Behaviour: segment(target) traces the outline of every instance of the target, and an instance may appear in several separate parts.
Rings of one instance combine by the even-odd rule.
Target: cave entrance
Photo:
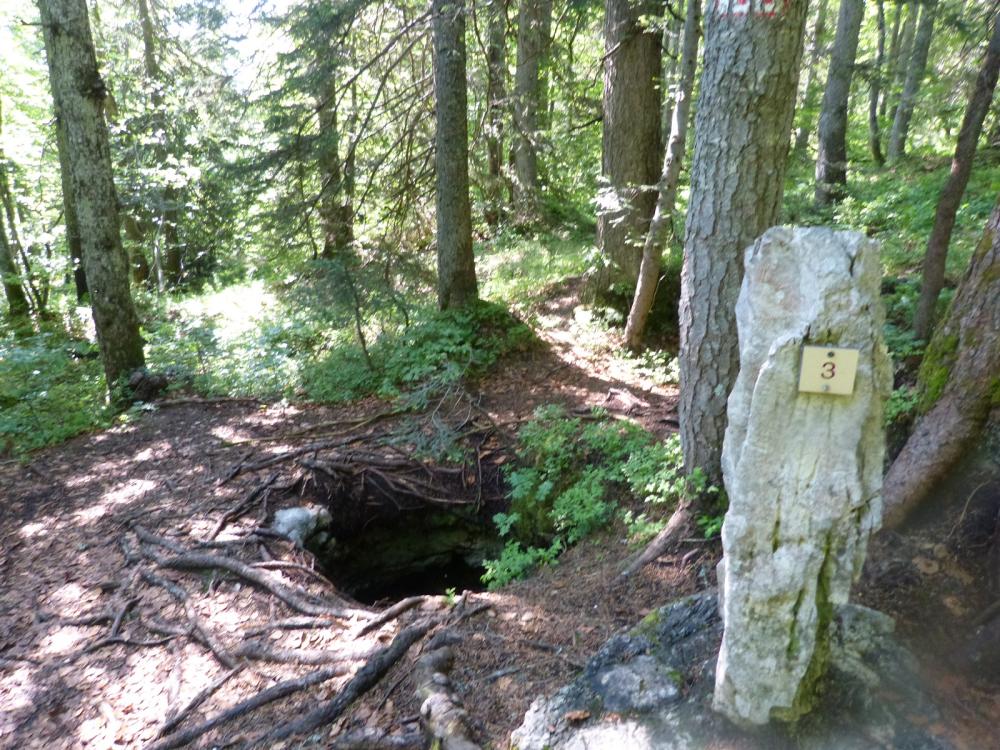
[[[502,545],[493,524],[472,509],[426,509],[410,512],[389,521],[374,522],[353,534],[333,535],[327,543],[313,550],[326,575],[337,588],[365,604],[401,599],[409,596],[446,594],[450,591],[483,590],[484,560],[497,556]]]
[[[306,470],[290,492],[329,512],[328,524],[305,541],[305,545],[315,556],[325,575],[339,590],[366,604],[418,595],[434,595],[483,589],[484,560],[498,557],[503,546],[491,518],[508,505],[499,467],[478,461],[476,473],[454,466],[429,465],[408,459],[378,457],[369,454],[345,456],[337,462],[308,459],[298,462]]]

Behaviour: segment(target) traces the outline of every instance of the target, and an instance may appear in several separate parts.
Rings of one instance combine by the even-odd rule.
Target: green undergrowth
[[[95,346],[55,330],[19,339],[11,337],[0,338],[0,453],[19,455],[42,446],[62,441],[82,432],[109,425],[112,415],[105,403],[104,376]]]
[[[570,415],[562,406],[550,405],[538,408],[533,418],[519,430],[518,464],[506,472],[511,494],[509,512],[497,514],[493,520],[506,544],[499,558],[486,561],[483,581],[494,589],[521,577],[540,565],[553,564],[563,550],[605,527],[628,498],[645,506],[669,506],[686,493],[704,493],[708,489],[700,472],[688,478],[683,475],[679,439],[659,441],[638,426],[611,418],[599,410],[584,417]],[[633,531],[655,534],[655,525],[642,513],[630,512],[625,520]]]
[[[480,302],[470,307],[442,312],[426,311],[404,328],[383,333],[369,346],[367,357],[360,348],[342,347],[307,365],[303,371],[303,388],[310,399],[325,402],[349,400],[372,394],[387,398],[395,398],[405,395],[418,400],[469,377],[481,376],[505,354],[528,349],[536,342],[532,330],[497,303]]]

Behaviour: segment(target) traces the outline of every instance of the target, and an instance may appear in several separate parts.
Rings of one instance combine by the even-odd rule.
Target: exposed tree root
[[[147,750],[168,750],[186,745],[207,732],[263,706],[302,690],[322,683],[342,674],[342,667],[333,667],[310,673],[300,678],[280,682],[235,705],[201,724],[166,737],[148,747]]]
[[[187,716],[218,690],[223,684],[242,670],[241,665],[228,670],[221,675],[208,686],[199,692],[180,709],[168,711],[167,718],[158,732],[157,737],[161,737],[171,732],[185,720]]]
[[[388,646],[376,652],[345,686],[334,699],[298,719],[280,725],[265,735],[249,743],[250,747],[268,747],[277,741],[295,735],[312,731],[335,720],[356,700],[377,684],[385,673],[401,658],[406,654],[410,647],[429,631],[437,621],[427,619],[404,628]]]

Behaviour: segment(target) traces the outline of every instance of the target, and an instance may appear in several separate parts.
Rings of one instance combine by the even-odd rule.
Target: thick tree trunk
[[[434,77],[436,108],[436,136],[435,143],[438,289],[439,307],[443,310],[467,305],[477,300],[477,285],[471,235],[471,212],[469,196],[465,26],[465,8],[462,0],[433,0],[432,8],[434,36]]]
[[[547,44],[545,21],[546,17],[551,18],[551,0],[522,0],[519,9],[517,40],[517,58],[515,74],[514,113],[515,136],[514,143],[514,160],[515,166],[514,197],[516,217],[519,224],[529,225],[537,221],[540,216],[538,161],[539,137],[539,113],[542,105],[541,68]]]
[[[660,103],[659,81],[661,62],[660,36],[644,26],[645,17],[655,13],[655,7],[644,1],[608,0],[606,4],[603,106],[602,173],[605,184],[599,197],[598,220],[598,242],[603,258],[603,265],[593,280],[592,292],[603,295],[614,287],[631,295],[638,280],[643,244],[655,206],[656,192],[653,187],[658,179],[661,158]]]
[[[90,292],[92,311],[108,387],[114,393],[115,386],[131,372],[144,364],[143,347],[137,317],[129,291],[128,262],[121,243],[117,200],[113,179],[107,129],[104,118],[104,102],[107,92],[98,71],[85,0],[39,0],[54,105],[66,130],[72,193],[77,210],[85,270]]]
[[[1000,71],[1000,17],[994,21],[994,30],[972,93],[969,100],[958,137],[949,177],[940,194],[933,227],[928,241],[923,264],[921,291],[914,317],[914,330],[918,338],[925,340],[930,332],[939,295],[944,283],[946,260],[957,213],[972,171],[974,158],[985,117],[990,107]]]
[[[800,123],[796,131],[794,149],[796,153],[803,153],[807,147],[812,130],[812,113],[818,102],[820,89],[817,82],[817,70],[822,51],[826,28],[828,0],[819,0],[817,15],[809,51],[809,60],[805,80],[803,100],[800,110],[799,119]]]
[[[905,82],[895,114],[888,144],[887,157],[890,162],[900,159],[905,153],[907,137],[918,93],[925,74],[928,56],[933,34],[933,29],[937,8],[937,0],[924,0],[921,6],[918,26],[913,45],[913,51],[908,64]]]
[[[884,0],[877,0],[877,46],[876,55],[870,77],[868,122],[869,126],[869,146],[873,159],[878,166],[882,166],[885,160],[882,152],[879,116],[880,99],[882,90],[882,72],[884,67],[886,32],[884,4]]]
[[[908,516],[978,439],[992,409],[1000,402],[1000,231],[1000,202],[999,198],[945,320],[936,331],[928,347],[919,375],[922,414],[903,449],[890,468],[884,483],[884,525],[895,528]]]
[[[671,131],[665,155],[655,210],[645,240],[639,276],[625,331],[625,346],[634,351],[639,351],[646,323],[656,295],[663,251],[667,238],[667,229],[672,225],[674,208],[682,162],[684,157],[692,92],[697,65],[700,28],[700,0],[687,0],[684,34],[680,65],[680,78],[675,89]]]
[[[161,193],[161,206],[156,208],[159,215],[161,252],[163,260],[163,277],[167,286],[176,287],[181,280],[183,269],[183,252],[178,240],[178,204],[180,197],[175,186],[166,184]],[[139,16],[143,40],[143,54],[145,73],[150,89],[150,98],[154,111],[154,121],[166,138],[167,125],[163,110],[164,104],[162,90],[164,83],[161,69],[156,56],[156,38],[149,7],[148,0],[138,0]],[[159,141],[154,149],[156,161],[160,167],[166,167],[167,147],[163,141]]]
[[[504,102],[506,94],[506,37],[507,13],[505,0],[488,0],[487,61],[487,88],[486,95],[487,105],[486,144],[488,165],[487,200],[485,219],[489,226],[496,228],[502,216],[503,208],[503,168]]]
[[[83,257],[79,226],[75,201],[73,196],[70,167],[68,161],[69,155],[64,120],[56,113],[57,148],[60,165],[61,188],[63,195],[64,222],[66,233],[66,239],[71,261],[77,302],[82,303],[88,294],[86,275],[83,263]]]
[[[826,205],[843,197],[847,182],[847,151],[846,138],[850,89],[857,53],[860,29],[864,8],[864,0],[841,0],[836,35],[829,68],[819,122],[819,146],[816,167],[815,202],[820,205]]]
[[[687,217],[680,308],[680,424],[686,471],[702,468],[709,480],[721,486],[720,456],[726,420],[726,401],[738,372],[738,348],[734,306],[742,279],[744,250],[779,217],[802,48],[807,0],[738,4],[733,0],[713,4],[705,13],[705,61],[696,116],[691,192]]]

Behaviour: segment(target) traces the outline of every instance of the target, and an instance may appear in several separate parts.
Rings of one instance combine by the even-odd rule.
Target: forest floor
[[[240,746],[336,697],[402,633],[419,622],[433,628],[334,720],[302,738],[267,746],[331,746],[367,728],[413,738],[421,720],[413,667],[434,634],[447,627],[456,656],[450,683],[469,713],[472,730],[483,746],[502,748],[533,699],[565,685],[606,638],[673,598],[713,585],[719,544],[694,538],[626,580],[617,575],[634,551],[619,524],[580,544],[528,579],[495,591],[414,598],[412,608],[388,619],[380,616],[393,602],[368,607],[349,600],[314,572],[310,554],[266,533],[266,521],[277,508],[298,504],[283,472],[289,452],[320,439],[335,441],[393,420],[389,405],[371,400],[338,408],[226,400],[165,403],[137,421],[34,453],[26,463],[0,463],[0,748],[153,747],[166,720],[180,718],[167,740],[276,685],[289,686],[288,697],[266,703],[193,739],[195,746]],[[996,748],[1000,711],[996,618],[987,611],[998,595],[988,574],[987,543],[962,529],[1000,503],[1000,486],[964,483],[947,511],[901,535],[877,540],[860,592],[862,600],[897,617],[901,634],[916,647],[956,748]],[[577,414],[597,406],[662,436],[676,428],[676,391],[645,379],[610,355],[614,343],[579,321],[574,284],[556,287],[536,312],[544,347],[504,360],[495,373],[469,386],[467,401],[491,430],[513,432],[540,404],[561,403]],[[494,434],[489,460],[498,465],[508,459],[504,441]],[[279,584],[268,591],[251,584],[253,574]],[[975,632],[979,647],[973,659],[967,645]],[[276,593],[297,606],[280,604]]]

